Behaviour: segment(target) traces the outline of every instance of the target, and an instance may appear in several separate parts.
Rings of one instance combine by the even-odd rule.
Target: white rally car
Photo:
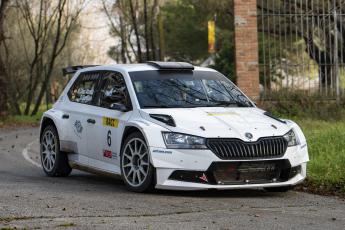
[[[182,190],[264,188],[270,191],[286,191],[305,179],[308,156],[306,139],[298,125],[292,121],[279,119],[258,108],[228,79],[217,71],[207,68],[195,67],[187,63],[175,62],[149,62],[145,64],[118,65],[106,66],[71,67],[64,69],[65,74],[74,74],[54,106],[42,116],[40,132],[40,152],[43,169],[48,176],[68,176],[73,168],[122,176],[124,182],[130,190],[140,192],[146,191],[153,188]]]

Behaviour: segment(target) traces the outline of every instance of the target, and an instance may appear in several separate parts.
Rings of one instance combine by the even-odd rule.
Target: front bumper
[[[194,190],[217,189],[221,190],[228,189],[262,188],[269,187],[292,186],[302,182],[306,177],[306,167],[309,160],[308,156],[307,145],[303,146],[289,147],[284,155],[279,158],[269,159],[237,160],[221,160],[210,150],[182,150],[163,149],[150,147],[152,162],[156,169],[157,177],[156,189],[183,190]],[[280,162],[277,166],[275,173],[271,172],[262,172],[252,171],[252,173],[243,173],[251,170],[251,164],[257,165],[261,163],[272,164],[276,162]],[[236,177],[236,173],[223,171],[229,166],[230,168],[234,165],[243,165],[245,169],[239,167],[243,175]],[[215,170],[215,166],[223,165],[220,169]],[[281,177],[283,170],[285,171],[285,177]],[[254,175],[261,172],[262,177]],[[223,173],[220,176],[219,170]],[[253,168],[258,168],[258,166],[253,166]],[[214,175],[218,175],[216,179]],[[205,182],[204,176],[207,178]],[[286,175],[288,170],[288,177]],[[184,172],[188,175],[185,176]]]

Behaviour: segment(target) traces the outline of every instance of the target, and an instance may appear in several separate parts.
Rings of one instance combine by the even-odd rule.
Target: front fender
[[[284,120],[291,129],[293,129],[298,138],[300,142],[300,145],[298,145],[297,150],[304,153],[304,158],[305,162],[309,161],[309,157],[308,150],[307,141],[305,136],[299,125],[295,122],[291,120],[288,120],[284,119]]]
[[[57,130],[59,137],[60,140],[62,140],[66,139],[66,133],[64,132],[64,128],[62,128],[69,124],[67,124],[67,120],[62,119],[62,115],[63,115],[62,111],[57,110],[53,109],[51,109],[43,113],[41,120],[40,127],[40,137],[42,133],[44,128],[43,124],[44,124],[45,119],[49,119],[52,120]]]
[[[147,144],[150,147],[156,147],[165,148],[165,144],[162,135],[162,131],[169,131],[169,130],[163,127],[156,124],[143,119],[134,119],[136,120],[129,121],[126,126],[130,126],[138,128],[142,133],[143,134]]]
[[[139,129],[143,135],[145,139],[149,149],[150,155],[150,161],[153,166],[156,167],[159,165],[159,158],[156,157],[151,150],[154,148],[166,148],[162,135],[162,131],[169,131],[169,130],[163,127],[151,122],[139,118],[139,119],[134,120],[127,122],[127,126],[135,127]]]
[[[291,120],[284,120],[290,128],[294,130],[300,141],[302,146],[307,144],[307,141],[305,136],[303,132],[298,124]]]

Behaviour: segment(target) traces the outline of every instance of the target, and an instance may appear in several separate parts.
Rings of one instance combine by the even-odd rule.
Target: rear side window
[[[93,96],[96,90],[97,85],[99,78],[99,74],[97,73],[84,73],[86,74],[81,74],[71,88],[68,94],[70,100],[74,102],[80,103],[87,104],[91,105],[93,100]]]

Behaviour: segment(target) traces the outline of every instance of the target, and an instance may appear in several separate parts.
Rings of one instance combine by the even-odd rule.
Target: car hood
[[[264,114],[265,111],[254,107],[246,108],[238,107],[234,108],[214,107],[207,107],[205,108],[181,108],[175,109],[171,108],[167,109],[145,109],[141,110],[142,117],[150,121],[160,125],[174,132],[178,132],[210,138],[238,138],[247,141],[255,141],[261,137],[274,136],[281,136],[287,133],[291,129],[288,125],[278,120],[272,118]],[[169,126],[150,117],[149,114],[163,114],[172,116],[176,124],[176,127]],[[252,134],[252,138],[250,139],[246,137],[246,133]]]

